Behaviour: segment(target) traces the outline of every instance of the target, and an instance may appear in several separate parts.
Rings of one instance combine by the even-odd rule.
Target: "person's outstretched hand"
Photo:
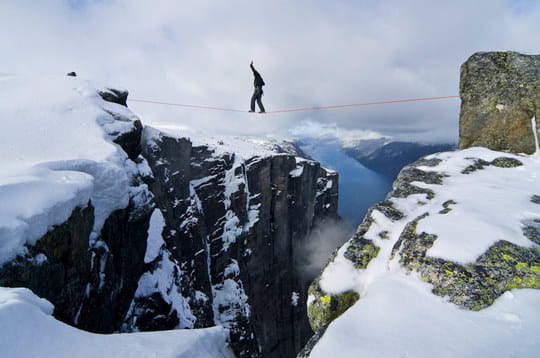
[[[254,65],[253,64],[253,61],[251,61],[250,66]]]

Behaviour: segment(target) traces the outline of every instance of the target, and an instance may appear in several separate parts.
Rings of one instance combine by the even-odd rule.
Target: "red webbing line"
[[[421,98],[405,99],[382,101],[374,101],[362,103],[335,105],[312,107],[297,108],[276,110],[267,112],[264,114],[273,114],[297,112],[324,110],[339,109],[375,105],[379,105],[425,101],[459,98],[459,96],[440,96],[436,97],[425,97]],[[201,105],[184,104],[149,100],[139,99],[129,99],[129,101],[153,104],[165,105],[181,107],[185,108],[210,110],[243,113],[247,113],[250,111],[244,110],[234,109],[211,106]]]

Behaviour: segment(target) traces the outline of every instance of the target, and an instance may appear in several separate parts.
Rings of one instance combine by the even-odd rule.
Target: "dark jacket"
[[[263,79],[259,73],[255,69],[252,64],[250,66],[253,72],[254,78],[254,87],[261,87],[265,85],[265,83]]]

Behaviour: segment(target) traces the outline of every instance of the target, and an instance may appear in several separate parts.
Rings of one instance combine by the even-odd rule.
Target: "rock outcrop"
[[[532,154],[535,150],[535,141],[532,132],[531,118],[535,117],[538,124],[540,116],[540,56],[525,55],[514,52],[479,52],[471,56],[461,67],[460,94],[462,102],[460,117],[460,149],[476,146],[480,146],[495,150]],[[539,130],[540,126],[535,127]]]

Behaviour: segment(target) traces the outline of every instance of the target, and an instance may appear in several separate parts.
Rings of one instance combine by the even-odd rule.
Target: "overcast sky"
[[[533,54],[540,53],[540,2],[531,0],[427,1],[360,1],[320,0],[224,1],[70,0],[29,1],[1,0],[0,5],[0,72],[27,74],[63,74],[74,70],[82,77],[127,88],[133,98],[247,109],[252,92],[252,75],[248,66],[252,58],[267,83],[263,100],[268,110],[406,98],[457,95],[459,83],[459,66],[475,51],[510,50]],[[287,135],[291,129],[308,120],[349,130],[369,130],[399,138],[426,141],[456,141],[458,132],[459,100],[450,100],[366,107],[353,109],[262,116],[249,114],[211,112],[133,103],[129,104],[147,123],[180,125],[211,133],[270,135]]]

